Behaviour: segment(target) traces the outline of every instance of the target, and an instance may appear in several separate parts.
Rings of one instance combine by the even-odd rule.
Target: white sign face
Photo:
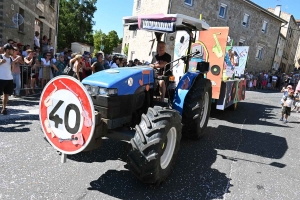
[[[72,133],[68,133],[70,132],[65,127],[69,127],[73,129],[77,126],[78,126],[78,130],[82,130],[83,120],[83,116],[79,113],[82,113],[82,107],[80,102],[76,96],[71,92],[67,90],[63,89],[56,91],[52,96],[52,105],[47,108],[48,118],[50,119],[51,117],[50,113],[54,112],[54,109],[57,108],[55,111],[56,112],[51,115],[56,115],[60,118],[64,120],[60,123],[55,124],[55,121],[51,120],[49,120],[50,124],[51,127],[56,136],[62,139],[67,139],[71,137]],[[57,106],[62,99],[63,99],[63,103],[58,107]],[[70,109],[67,109],[67,106],[71,106],[70,105],[74,108]]]

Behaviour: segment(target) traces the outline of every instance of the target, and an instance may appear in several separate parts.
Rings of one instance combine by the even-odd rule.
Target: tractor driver
[[[168,63],[171,62],[171,55],[167,53],[166,52],[166,46],[165,42],[161,41],[159,41],[157,45],[157,50],[158,54],[154,56],[150,65],[153,68],[158,70],[158,73],[156,74],[161,75],[170,76],[172,75],[172,71],[168,71],[170,68],[170,64],[166,65]],[[164,81],[163,80],[159,80],[159,87],[160,97],[160,101],[164,102],[164,99],[166,91],[166,85]],[[166,70],[165,68],[166,73],[164,75],[164,68],[166,66]]]

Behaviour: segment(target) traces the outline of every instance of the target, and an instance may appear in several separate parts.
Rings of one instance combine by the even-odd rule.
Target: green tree
[[[119,44],[122,44],[123,40],[123,38],[120,38],[119,40]]]
[[[93,38],[94,43],[94,47],[95,51],[99,51],[100,49],[100,45],[104,45],[105,42],[104,41],[105,37],[106,39],[106,34],[102,32],[102,30],[97,31],[97,29],[94,33]]]
[[[114,48],[118,46],[119,42],[119,38],[116,31],[112,30],[114,31],[110,31],[106,37],[104,37],[104,52],[108,53],[112,53],[113,49]]]
[[[98,0],[60,0],[59,20],[58,29],[58,48],[61,49],[65,47],[70,47],[72,42],[79,42],[86,43],[93,46],[93,39],[92,28],[94,24],[93,20],[94,14],[97,9],[95,5]]]
[[[118,36],[116,31],[110,31],[107,35],[100,30],[99,31],[95,31],[93,36],[94,42],[94,46],[96,51],[98,51],[100,49],[100,45],[103,45],[104,47],[103,52],[107,53],[108,54],[112,53],[113,49],[114,48],[118,46],[120,40]]]
[[[125,44],[123,51],[126,56],[128,56],[129,44],[129,42],[127,45]]]

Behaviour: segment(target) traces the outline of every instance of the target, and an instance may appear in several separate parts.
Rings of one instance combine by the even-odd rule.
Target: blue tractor
[[[181,57],[185,62],[185,70],[175,89],[167,89],[167,100],[159,103],[156,99],[158,89],[157,85],[157,81],[164,80],[167,87],[172,83],[169,76],[162,75],[157,77],[155,70],[151,67],[147,66],[126,67],[104,70],[93,74],[82,81],[83,86],[89,94],[93,104],[95,116],[94,133],[84,150],[87,151],[99,147],[102,137],[106,137],[115,139],[131,141],[132,149],[128,155],[128,166],[130,171],[143,182],[151,184],[159,184],[169,176],[175,163],[179,149],[182,136],[187,138],[198,139],[203,135],[209,119],[212,97],[212,88],[211,81],[205,78],[205,75],[209,69],[209,63],[203,62],[199,62],[193,71],[189,71],[189,60],[199,52],[190,52],[193,39],[190,39],[189,46],[186,56]],[[196,35],[195,31],[208,29],[209,27],[204,21],[179,14],[169,14],[167,15],[153,15],[134,17],[127,17],[123,18],[125,25],[128,25],[130,30],[144,29],[155,33],[157,41],[160,41],[164,33],[173,33],[180,30],[185,31],[191,36]]]
[[[112,135],[111,137],[122,139],[129,137],[132,148],[128,155],[129,159],[128,165],[131,172],[137,177],[145,183],[158,184],[168,177],[175,162],[176,157],[178,153],[180,142],[182,136],[193,139],[198,139],[202,136],[207,125],[210,113],[212,93],[211,81],[205,78],[205,74],[209,69],[208,63],[200,62],[197,65],[197,69],[193,72],[188,71],[189,59],[199,52],[190,53],[188,48],[187,56],[182,58],[186,61],[186,70],[184,74],[181,78],[175,90],[168,90],[167,95],[169,99],[163,106],[161,102],[156,102],[154,97],[158,89],[156,82],[159,80],[164,80],[168,88],[170,81],[168,76],[155,76],[155,70],[147,66],[140,66],[105,70],[94,74],[86,78],[82,82],[92,97],[97,116],[102,119],[97,123],[95,132],[100,137]],[[201,20],[178,14],[174,15],[129,17],[124,17],[124,24],[129,26],[129,30],[144,29],[150,31],[154,31],[158,42],[161,38],[163,34],[183,30],[192,35],[194,31],[201,30],[209,28],[207,24]],[[124,131],[123,127],[131,127],[133,131]],[[191,39],[188,47],[191,47],[192,41]],[[150,24],[146,28],[145,23]]]

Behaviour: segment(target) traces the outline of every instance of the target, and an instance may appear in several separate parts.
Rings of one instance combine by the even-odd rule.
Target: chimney
[[[281,5],[277,5],[275,9],[274,14],[280,17],[281,11]]]

